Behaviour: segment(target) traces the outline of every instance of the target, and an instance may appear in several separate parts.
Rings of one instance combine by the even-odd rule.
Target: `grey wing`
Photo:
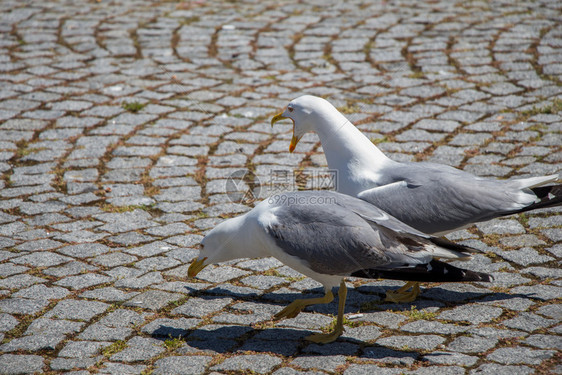
[[[378,206],[371,203],[370,202],[345,195],[339,194],[337,197],[337,204],[347,209],[352,211],[359,216],[369,222],[374,223],[379,227],[377,229],[385,228],[396,234],[402,234],[410,236],[416,236],[425,238],[429,238],[430,236],[409,225],[402,222]]]
[[[276,220],[264,228],[269,235],[273,237],[277,245],[287,253],[302,260],[314,271],[319,273],[344,276],[365,268],[375,268],[389,264],[391,260],[385,252],[378,232],[370,224],[354,213],[336,204],[324,205],[284,205],[275,210]]]
[[[435,237],[420,231],[400,221],[374,205],[366,201],[345,195],[338,194],[337,204],[341,205],[347,209],[352,211],[370,224],[372,228],[378,231],[383,245],[387,251],[391,253],[395,261],[407,263],[412,262],[412,257],[416,258],[418,254],[414,254],[424,248],[424,246],[430,243],[446,250],[434,255],[445,258],[456,257],[462,258],[468,257],[470,253],[479,252],[479,250],[462,245],[458,245],[447,240]],[[439,252],[434,247],[432,252]]]
[[[487,220],[500,216],[532,202],[533,197],[518,189],[513,188],[513,184],[508,181],[504,181],[477,177],[465,172],[446,166],[428,163],[417,163],[413,164],[405,164],[388,173],[388,179],[387,184],[361,192],[358,197],[388,212],[401,221],[425,233],[442,233],[454,230],[479,221]]]

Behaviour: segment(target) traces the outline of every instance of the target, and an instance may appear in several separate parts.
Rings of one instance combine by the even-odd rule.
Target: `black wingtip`
[[[459,268],[444,262],[433,259],[429,264],[423,264],[412,267],[396,268],[387,270],[383,269],[371,269],[354,272],[351,276],[363,278],[376,279],[380,278],[385,279],[390,279],[407,281],[428,282],[468,282],[472,281],[483,282],[491,282],[494,278],[490,275],[485,273],[467,270]]]
[[[518,211],[519,212],[524,212],[536,209],[555,206],[562,205],[562,184],[557,185],[552,185],[536,187],[531,189],[540,201],[532,204]]]
[[[478,249],[453,242],[445,238],[439,237],[432,237],[428,240],[438,246],[447,249],[456,251],[462,253],[467,253],[467,255],[471,253],[482,253],[482,251]]]

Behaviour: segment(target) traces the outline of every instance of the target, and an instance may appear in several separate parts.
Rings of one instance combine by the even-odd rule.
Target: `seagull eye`
[[[293,112],[294,109],[292,107],[288,107],[288,111],[291,112]]]

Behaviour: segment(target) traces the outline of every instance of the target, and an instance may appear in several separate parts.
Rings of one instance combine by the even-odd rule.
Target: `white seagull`
[[[244,215],[224,221],[209,232],[202,241],[200,254],[191,264],[188,271],[189,277],[194,277],[207,265],[241,258],[274,257],[288,266],[324,285],[325,297],[296,300],[274,316],[275,319],[296,317],[306,306],[321,303],[329,303],[335,298],[331,289],[339,285],[339,305],[335,330],[328,334],[313,334],[306,339],[320,343],[327,343],[335,340],[344,332],[343,317],[347,290],[343,277],[384,278],[402,280],[436,282],[491,281],[490,275],[461,269],[436,259],[464,260],[477,250],[426,234],[408,226],[376,207],[362,200],[335,192],[327,191],[303,191],[276,195],[260,203]]]
[[[440,235],[469,226],[473,223],[544,207],[562,204],[562,185],[548,185],[560,179],[558,175],[507,180],[479,177],[450,166],[426,162],[415,162],[403,163],[392,160],[385,155],[327,100],[309,95],[305,95],[291,101],[283,112],[273,117],[271,123],[290,118],[293,122],[293,136],[288,150],[292,153],[303,134],[313,132],[318,134],[330,169],[337,170],[336,191],[360,198],[382,209],[406,224],[428,234]]]

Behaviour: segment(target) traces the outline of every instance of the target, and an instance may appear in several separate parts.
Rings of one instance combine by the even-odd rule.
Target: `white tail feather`
[[[532,188],[554,182],[556,182],[561,177],[557,174],[552,175],[537,177],[533,177],[515,180],[511,180],[517,188],[521,189],[528,188]]]
[[[469,254],[449,249],[446,249],[442,247],[436,246],[431,246],[430,251],[431,251],[434,258],[439,258],[455,260],[467,260],[471,259],[471,255]]]

